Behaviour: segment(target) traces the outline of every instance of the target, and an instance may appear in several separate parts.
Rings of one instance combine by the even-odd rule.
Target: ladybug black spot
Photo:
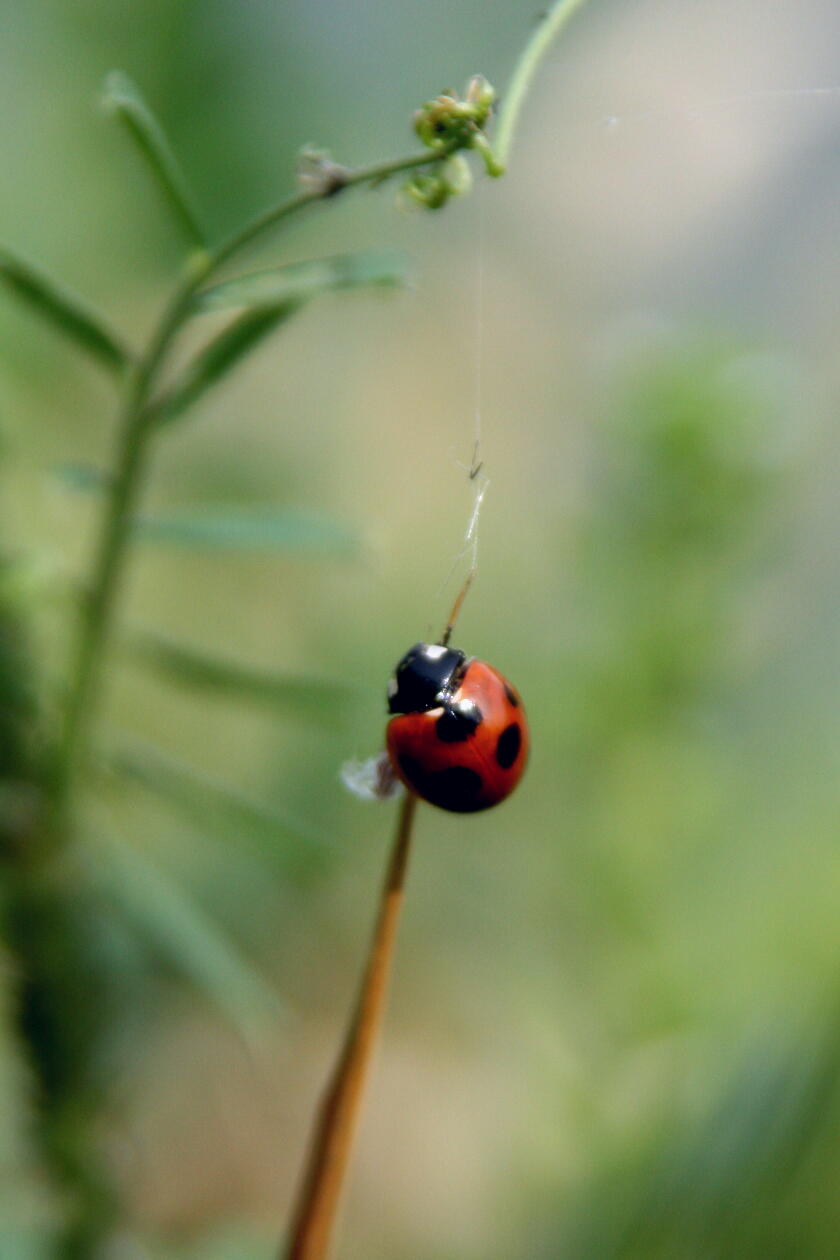
[[[406,779],[411,783],[419,788],[425,777],[425,773],[422,764],[416,758],[403,754],[398,757],[400,768]]]
[[[496,760],[502,769],[509,770],[516,760],[521,746],[521,727],[516,723],[511,723],[502,733],[499,737],[496,750]]]
[[[477,799],[483,787],[483,780],[477,772],[465,766],[453,766],[437,772],[427,773],[418,759],[403,754],[399,759],[400,768],[405,777],[419,794],[434,805],[452,812],[473,812],[484,807]]]
[[[429,801],[444,809],[455,812],[472,812],[482,807],[476,800],[483,786],[482,776],[475,771],[465,766],[454,766],[427,776],[424,783],[424,794]]]
[[[476,704],[471,701],[465,700],[456,705],[448,705],[436,722],[436,734],[441,741],[447,743],[454,743],[463,741],[474,734],[483,720],[483,714]]]
[[[519,698],[513,690],[508,684],[505,684],[505,694],[507,699],[511,706],[518,707],[520,703]]]

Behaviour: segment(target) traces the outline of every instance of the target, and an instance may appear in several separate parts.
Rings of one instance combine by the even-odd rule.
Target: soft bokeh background
[[[544,67],[523,119],[509,176],[436,214],[398,212],[390,188],[329,202],[254,253],[254,263],[371,247],[401,250],[414,260],[410,291],[325,297],[269,342],[159,446],[144,506],[288,504],[343,524],[359,544],[339,554],[137,549],[125,593],[122,626],[300,681],[269,705],[152,669],[124,644],[113,657],[101,740],[127,763],[90,800],[90,827],[130,890],[147,878],[170,945],[154,968],[138,962],[132,936],[101,924],[101,949],[122,949],[136,1020],[111,1038],[102,1140],[124,1186],[129,1212],[120,1256],[241,1260],[272,1255],[289,1205],[305,1133],[356,983],[395,810],[353,799],[338,782],[341,763],[381,747],[384,679],[404,648],[439,626],[453,592],[440,592],[467,520],[475,370],[477,271],[483,268],[483,454],[491,483],[482,524],[480,577],[463,614],[457,641],[508,672],[527,700],[535,750],[525,785],[502,809],[469,819],[422,811],[386,1031],[365,1115],[338,1254],[345,1260],[835,1256],[840,1219],[840,927],[838,666],[840,662],[838,359],[840,90],[840,12],[834,0],[594,0]],[[4,0],[0,49],[0,237],[102,305],[136,342],[148,331],[178,264],[178,240],[123,135],[95,107],[102,76],[116,65],[137,79],[165,123],[215,231],[229,230],[290,188],[297,148],[313,140],[350,164],[412,151],[409,118],[416,103],[480,69],[502,90],[537,9],[511,0],[385,4]],[[63,485],[58,466],[112,459],[114,408],[109,382],[5,296],[0,304],[0,416],[3,548],[33,562],[25,582],[30,650],[46,690],[64,665],[74,580],[87,572],[98,502]],[[0,1059],[1,1255],[39,1259],[55,1205],[29,1145],[27,1072],[6,1030]],[[268,806],[262,826],[245,804]]]

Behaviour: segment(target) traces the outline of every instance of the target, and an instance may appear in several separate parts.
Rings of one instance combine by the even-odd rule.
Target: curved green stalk
[[[548,49],[574,15],[586,4],[588,0],[557,0],[540,22],[518,60],[500,112],[494,147],[497,160],[502,167],[506,166],[516,127],[524,101],[536,73]]]

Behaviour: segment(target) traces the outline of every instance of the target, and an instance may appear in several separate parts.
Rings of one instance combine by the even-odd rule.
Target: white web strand
[[[484,190],[481,186],[478,191],[478,221],[475,299],[474,414],[474,440],[472,461],[468,476],[474,487],[474,502],[465,536],[464,548],[470,550],[471,558],[470,573],[474,577],[478,566],[479,524],[482,505],[490,482],[482,473],[483,462],[481,457],[484,353],[485,243],[485,202]]]
[[[483,473],[483,461],[481,456],[484,359],[485,235],[485,205],[483,190],[479,189],[477,195],[476,271],[474,297],[473,400],[473,447],[470,465],[457,461],[460,468],[464,471],[473,490],[473,499],[467,526],[462,543],[439,590],[439,595],[447,588],[465,557],[469,556],[469,564],[460,600],[475,577],[478,566],[480,517],[485,495],[490,483]]]
[[[473,575],[477,571],[478,559],[478,530],[480,514],[485,494],[490,482],[485,478],[476,478],[476,488],[472,512],[465,535],[464,546],[464,551],[470,551],[471,555],[470,571]]]
[[[483,187],[478,190],[478,220],[474,318],[474,431],[473,452],[468,477],[474,488],[473,505],[465,535],[461,556],[470,553],[470,576],[475,577],[478,565],[479,527],[481,509],[490,481],[482,474],[483,462],[481,455],[484,358],[485,243],[485,200]]]
[[[474,446],[472,463],[470,474],[474,479],[476,475],[475,469],[480,468],[480,450],[482,434],[482,400],[484,344],[485,231],[485,201],[483,186],[477,190],[477,214],[478,220],[474,320]]]

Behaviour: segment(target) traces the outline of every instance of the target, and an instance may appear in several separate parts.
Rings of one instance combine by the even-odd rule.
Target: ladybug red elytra
[[[527,760],[529,741],[527,721],[520,697],[504,677],[489,665],[447,645],[418,643],[401,659],[388,686],[388,709],[393,714],[386,731],[388,754],[395,773],[412,792],[440,808],[459,813],[476,812],[498,804],[512,792],[522,776]]]

